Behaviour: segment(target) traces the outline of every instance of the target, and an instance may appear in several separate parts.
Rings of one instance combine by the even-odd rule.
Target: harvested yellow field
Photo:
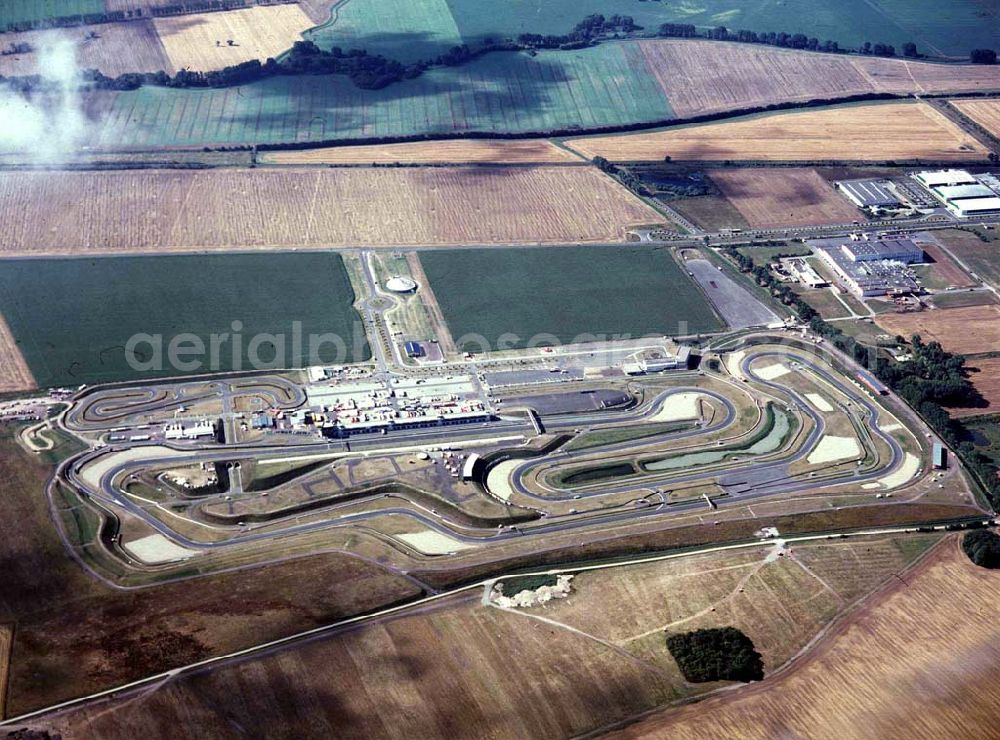
[[[1000,601],[1000,572],[975,567],[959,549],[957,536],[939,549],[917,569],[839,625],[812,656],[779,677],[677,710],[660,713],[613,736],[618,737],[749,738],[806,737],[816,740],[855,738],[966,738],[994,736],[1000,691],[1000,623],[996,618],[996,606]]]
[[[764,160],[787,161],[818,160],[877,161],[912,159],[955,160],[986,159],[988,153],[982,145],[933,108],[923,103],[891,103],[853,106],[767,115],[730,122],[709,124],[652,132],[573,139],[566,142],[571,148],[591,158],[599,155],[613,161],[662,160],[666,155],[678,160]]]
[[[951,101],[951,105],[983,127],[995,136],[1000,137],[1000,98],[981,100],[957,100]]]
[[[5,202],[2,249],[3,256],[220,249],[433,245],[485,245],[497,243],[551,243],[615,241],[623,238],[626,225],[662,222],[660,215],[593,167],[448,167],[417,169],[302,168],[218,169],[197,171],[7,172],[0,174],[0,201]]]
[[[36,385],[34,378],[3,317],[0,315],[0,393],[34,389]]]
[[[134,21],[134,22],[93,25],[63,29],[58,32],[60,38],[67,38],[74,43],[78,66],[83,69],[97,69],[111,78],[129,72],[141,72],[174,71],[153,26],[152,20]],[[36,51],[25,54],[0,55],[0,75],[7,76],[33,75],[37,73],[38,50],[44,47],[54,32],[50,30],[41,30],[2,34],[2,44],[5,48],[12,44],[27,43]],[[97,33],[96,38],[87,38],[92,33]]]
[[[178,70],[184,68],[196,71],[214,70],[256,59],[262,61],[280,54],[290,48],[301,37],[301,33],[315,25],[297,4],[283,5],[261,6],[229,11],[157,18],[153,23],[173,67]]]
[[[854,57],[703,40],[650,40],[639,43],[647,64],[656,76],[674,111],[682,118],[735,109],[757,107],[784,102],[798,102],[822,99],[829,100],[873,92],[912,93],[955,92],[1000,88],[1000,69],[974,65],[946,65],[864,57]]]
[[[918,333],[924,342],[938,341],[946,351],[961,354],[973,354],[1000,351],[1000,305],[981,305],[967,307],[899,314],[889,313],[878,316],[875,321],[888,335],[909,337]]]
[[[556,163],[580,160],[575,155],[545,140],[502,140],[469,139],[429,142],[333,147],[313,149],[264,152],[258,156],[260,163],[288,165],[332,164],[456,164],[493,163],[497,164]]]

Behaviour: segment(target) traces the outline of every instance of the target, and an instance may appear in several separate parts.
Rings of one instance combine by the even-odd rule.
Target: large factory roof
[[[966,185],[946,186],[937,188],[936,191],[944,200],[951,200],[986,197],[991,197],[995,195],[990,189],[980,184],[974,185]]]

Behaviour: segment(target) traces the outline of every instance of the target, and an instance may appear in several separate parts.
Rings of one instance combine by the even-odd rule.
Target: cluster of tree
[[[112,78],[93,70],[84,73],[83,79],[95,89],[112,90],[131,90],[147,85],[177,88],[193,88],[224,87],[249,83],[269,77],[281,75],[312,75],[335,74],[348,76],[358,87],[365,89],[379,89],[414,73],[411,69],[394,60],[359,50],[343,51],[337,46],[328,52],[320,49],[311,41],[298,41],[280,62],[270,57],[264,64],[256,59],[208,72],[197,72],[184,69],[171,76],[162,71],[151,73],[126,73]],[[37,89],[41,81],[35,78],[20,78],[15,86],[27,90]]]
[[[676,198],[686,198],[706,195],[712,193],[711,189],[707,184],[701,183],[693,183],[685,185],[666,183],[657,187],[657,190]]]
[[[755,649],[752,640],[736,627],[700,629],[686,633],[670,635],[666,638],[667,647],[687,680],[691,682],[704,682],[727,680],[748,682],[762,680],[764,676],[762,657]]]
[[[974,563],[982,567],[993,569],[1000,568],[1000,536],[986,528],[968,532],[963,538],[962,543],[963,550]]]
[[[640,177],[630,170],[616,165],[603,157],[597,156],[591,162],[603,172],[610,175],[615,178],[631,191],[642,197],[648,197],[652,194],[643,182]]]
[[[519,47],[526,49],[542,49],[575,48],[588,45],[598,38],[618,33],[633,33],[642,29],[636,24],[631,16],[613,15],[606,17],[600,14],[593,14],[585,18],[575,26],[572,31],[564,35],[544,35],[527,33],[519,35],[516,40]]]
[[[0,51],[0,55],[9,56],[7,55],[27,54],[32,52],[33,48],[31,44],[27,42],[12,42],[7,48]]]
[[[970,52],[970,61],[975,64],[986,64],[991,65],[997,63],[997,51],[990,49],[975,49]]]
[[[32,20],[26,20],[8,23],[2,30],[6,32],[20,32],[34,30],[56,28],[65,28],[83,25],[110,23],[124,21],[134,17],[131,11],[108,11],[100,13],[81,14]]]

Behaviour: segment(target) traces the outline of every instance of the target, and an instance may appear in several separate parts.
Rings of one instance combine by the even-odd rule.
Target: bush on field
[[[962,540],[963,549],[970,559],[977,565],[987,568],[995,569],[1000,568],[1000,536],[990,530],[982,529],[967,533]]]
[[[735,627],[697,629],[691,632],[666,636],[667,648],[678,664],[686,680],[693,682],[705,682],[721,680],[750,681],[760,680],[764,678],[762,657],[755,649],[751,639]]]

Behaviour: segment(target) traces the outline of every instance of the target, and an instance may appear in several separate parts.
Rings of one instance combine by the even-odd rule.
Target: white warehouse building
[[[949,211],[960,218],[980,217],[988,215],[1000,214],[1000,190],[997,179],[989,174],[973,175],[963,170],[941,170],[943,171],[917,173],[914,177],[927,191],[944,204]]]

